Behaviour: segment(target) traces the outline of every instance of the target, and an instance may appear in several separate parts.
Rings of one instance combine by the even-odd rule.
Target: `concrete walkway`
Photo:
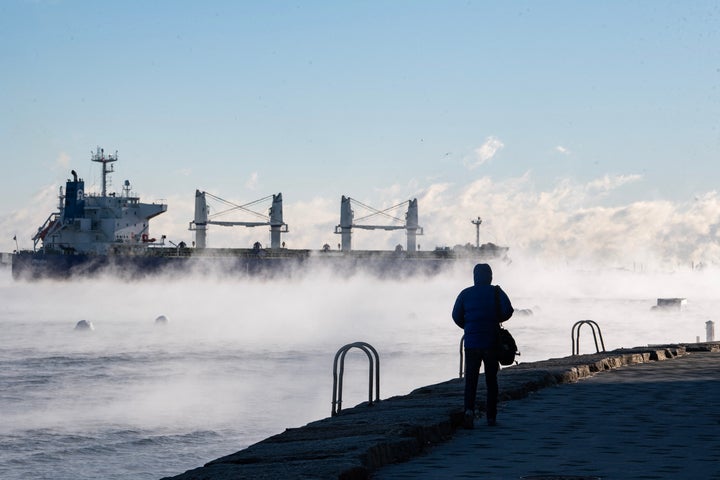
[[[458,430],[450,441],[429,448],[426,453],[407,462],[385,466],[372,473],[372,480],[423,479],[590,479],[720,479],[720,354],[705,352],[693,352],[673,360],[629,365],[603,372],[577,382],[541,389],[527,397],[501,404],[496,427],[487,427],[483,419],[477,419],[475,430]]]
[[[419,388],[407,395],[391,397],[373,405],[362,404],[298,428],[289,429],[246,448],[176,476],[172,480],[232,480],[323,479],[332,480],[477,478],[486,479],[574,479],[598,477],[605,479],[720,478],[720,343],[639,347],[521,364],[501,370],[499,377],[501,406],[496,427],[488,428],[479,418],[475,431],[462,430],[463,380],[458,378]],[[479,398],[484,398],[484,382],[480,382]]]

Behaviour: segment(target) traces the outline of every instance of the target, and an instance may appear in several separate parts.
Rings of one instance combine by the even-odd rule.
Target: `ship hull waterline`
[[[12,274],[16,280],[67,279],[107,275],[125,278],[129,280],[148,276],[169,275],[213,274],[239,276],[284,277],[324,268],[345,276],[363,272],[379,277],[399,278],[421,275],[431,276],[458,265],[494,261],[508,261],[506,254],[507,248],[500,247],[495,251],[478,251],[471,254],[458,255],[451,251],[406,253],[402,252],[374,251],[331,252],[304,250],[209,249],[201,251],[193,250],[159,249],[147,255],[107,255],[46,253],[40,252],[18,252],[13,255]]]

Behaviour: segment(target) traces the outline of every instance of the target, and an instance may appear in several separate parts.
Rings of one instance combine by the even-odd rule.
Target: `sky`
[[[152,234],[190,243],[195,189],[241,204],[282,192],[289,248],[313,248],[337,244],[341,195],[380,209],[417,197],[424,235],[417,240],[423,250],[475,241],[474,218],[482,217],[481,240],[511,247],[511,255],[562,262],[589,261],[627,268],[640,264],[673,266],[720,263],[718,179],[720,175],[720,6],[717,1],[547,2],[453,1],[261,1],[125,1],[5,0],[0,5],[0,157],[4,171],[0,220],[0,251],[31,247],[33,233],[56,208],[58,190],[75,168],[91,191],[100,189],[100,170],[89,158],[97,146],[119,154],[110,189],[118,191],[126,178],[143,201],[167,201],[169,211],[151,222]],[[267,230],[210,227],[208,245],[248,247],[255,241],[270,243]],[[403,232],[355,231],[352,243],[355,248],[382,249],[405,243]],[[356,218],[369,213],[356,206]]]

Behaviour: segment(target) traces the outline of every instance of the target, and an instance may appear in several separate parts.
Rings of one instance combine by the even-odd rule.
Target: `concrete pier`
[[[463,379],[455,379],[415,390],[407,395],[388,398],[372,406],[362,404],[337,415],[280,433],[243,450],[171,478],[178,480],[272,479],[405,479],[470,478],[496,479],[663,478],[720,478],[720,400],[720,343],[642,347],[521,364],[501,370],[499,377],[501,402],[497,426],[488,428],[480,417],[474,430],[461,430],[462,416]],[[484,400],[484,384],[481,380],[477,399]]]

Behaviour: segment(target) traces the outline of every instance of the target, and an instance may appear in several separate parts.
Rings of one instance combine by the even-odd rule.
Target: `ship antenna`
[[[102,195],[104,198],[107,194],[107,185],[108,183],[107,174],[115,172],[112,164],[108,169],[108,163],[114,162],[118,160],[117,150],[114,155],[110,154],[106,155],[104,154],[104,150],[98,146],[96,153],[92,154],[91,160],[94,162],[98,162],[102,163]]]

